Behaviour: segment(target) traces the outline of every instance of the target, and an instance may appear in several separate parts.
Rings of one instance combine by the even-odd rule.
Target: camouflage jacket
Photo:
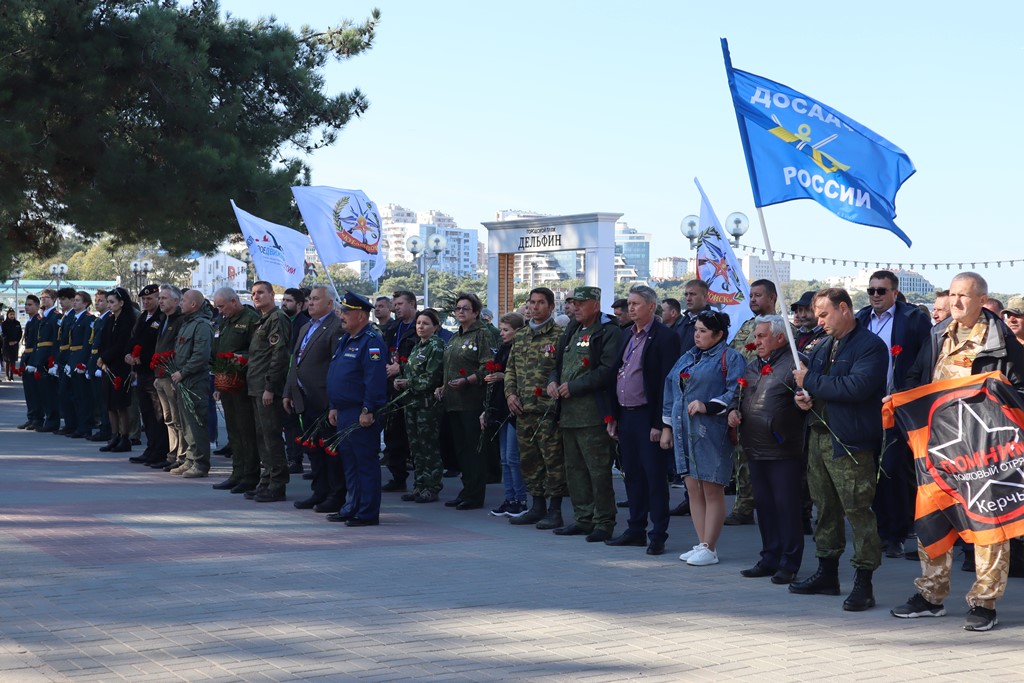
[[[505,396],[517,395],[526,413],[545,413],[553,409],[554,400],[548,397],[546,389],[555,366],[558,342],[563,330],[552,317],[535,331],[528,324],[519,330],[514,337],[505,373]]]
[[[476,375],[475,383],[460,389],[445,387],[444,402],[446,411],[471,411],[482,412],[485,392],[483,378],[486,374],[486,363],[494,358],[495,352],[500,345],[500,340],[494,333],[493,328],[477,320],[465,331],[459,328],[447,343],[444,355],[444,382],[446,386],[453,379],[468,378],[472,375]]]

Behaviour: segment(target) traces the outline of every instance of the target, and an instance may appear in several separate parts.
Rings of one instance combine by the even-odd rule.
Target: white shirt
[[[888,355],[887,387],[891,388],[892,384],[893,370],[893,357],[891,353],[892,343],[892,336],[896,307],[895,302],[892,307],[883,312],[879,315],[872,310],[869,320],[869,330],[877,336],[885,343],[887,348],[890,352]]]

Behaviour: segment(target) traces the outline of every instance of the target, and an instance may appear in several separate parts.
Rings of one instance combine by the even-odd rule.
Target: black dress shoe
[[[741,576],[748,578],[759,578],[767,576],[771,576],[777,572],[766,567],[759,562],[749,569],[745,569],[740,572]]]
[[[165,459],[163,459],[156,461],[147,464],[148,467],[156,469],[162,469],[171,463]]]
[[[42,433],[52,433],[58,431],[58,428],[53,426],[47,426],[45,425],[41,427],[37,427],[35,431]]]
[[[297,509],[312,509],[318,504],[323,501],[312,498],[308,498],[303,500],[293,502],[293,506]]]
[[[240,483],[231,488],[229,492],[232,494],[243,494],[253,489],[251,484]]]
[[[229,456],[233,453],[230,445],[225,445],[225,446],[216,450],[211,453],[214,455],[225,456],[225,455]]]
[[[87,438],[88,435],[84,433],[80,432],[75,432],[73,433],[68,435],[68,438],[75,439],[82,439]]]
[[[291,462],[288,469],[289,474],[303,474],[303,466],[301,462]]]
[[[592,530],[585,529],[573,523],[569,524],[569,525],[551,530],[553,534],[561,536],[566,536],[585,535],[589,534]]]
[[[628,508],[629,506],[629,501],[627,500],[623,500],[625,501],[620,501],[615,504],[619,508]]]
[[[105,445],[99,448],[99,452],[109,452],[120,443],[120,437],[115,436],[110,439]]]
[[[325,515],[328,522],[347,522],[352,519],[350,514],[344,514],[340,512],[336,512]]]
[[[770,580],[773,584],[782,585],[793,583],[796,578],[796,573],[785,569],[781,568],[774,573]]]
[[[690,504],[688,500],[681,503],[670,511],[669,516],[690,516]]]
[[[257,495],[266,492],[265,488],[257,487],[245,492],[244,495],[245,498],[251,500],[255,499]]]
[[[136,446],[141,445],[142,441],[141,442],[141,438],[132,438],[134,439],[130,439],[130,444]]]
[[[601,529],[595,529],[588,534],[585,539],[589,543],[603,542],[608,540],[611,536],[609,532]]]
[[[213,485],[212,484],[212,488],[216,490],[229,490],[234,488],[238,482],[228,479]]]
[[[109,451],[113,453],[131,452],[132,448],[132,443],[128,438],[123,438]]]
[[[609,546],[631,546],[642,547],[648,544],[643,535],[634,535],[626,532],[618,536],[605,541],[605,544]]]
[[[34,431],[38,428],[33,424],[30,424],[24,428],[27,431]],[[108,439],[105,438],[104,439],[100,439],[100,441],[104,441]]]
[[[342,504],[338,499],[328,498],[314,505],[313,510],[318,513],[336,513],[341,509]]]
[[[258,503],[276,502],[285,501],[286,499],[286,493],[284,489],[277,491],[270,491],[269,489],[257,493],[254,497],[253,500]]]
[[[29,420],[17,426],[17,429],[19,429],[23,430],[27,428],[32,424]]]
[[[359,527],[374,526],[379,525],[379,520],[375,519],[369,520],[365,519],[351,518],[344,523],[348,527]]]
[[[315,477],[314,476],[313,472],[309,471],[311,472],[306,472],[302,474],[302,479],[307,480],[311,480]]]
[[[129,463],[139,464],[143,464],[149,462],[149,457],[146,455],[141,455],[139,456],[133,456],[128,459]]]
[[[483,504],[474,504],[463,501],[458,503],[455,507],[456,510],[470,510],[481,509],[483,506]],[[373,523],[376,524],[376,522]]]
[[[407,488],[405,481],[399,482],[393,479],[381,486],[381,492],[405,492]]]
[[[649,544],[646,550],[646,554],[651,555],[662,555],[665,550],[665,545],[664,541],[660,540],[652,540]]]
[[[457,498],[452,500],[444,502],[444,507],[457,507],[463,502]]]
[[[86,437],[88,441],[96,442],[100,442],[107,441],[111,438],[110,434],[97,433],[90,436]]]

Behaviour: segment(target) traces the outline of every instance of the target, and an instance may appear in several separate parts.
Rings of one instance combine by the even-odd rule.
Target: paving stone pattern
[[[994,681],[1024,679],[1022,580],[1013,579],[998,608],[1001,625],[987,634],[961,630],[970,575],[957,571],[944,619],[896,620],[887,611],[912,594],[917,563],[887,559],[875,576],[877,608],[856,614],[842,612],[842,597],[795,596],[763,579],[744,579],[738,571],[755,563],[759,542],[756,526],[728,527],[722,534],[719,566],[690,568],[676,558],[696,542],[689,518],[673,518],[665,556],[647,556],[642,548],[613,548],[506,523],[486,513],[400,502],[398,494],[385,494],[380,527],[348,528],[290,504],[308,494],[308,482],[294,476],[286,503],[259,504],[209,487],[227,475],[230,461],[215,455],[212,478],[187,480],[127,462],[127,454],[99,454],[97,444],[14,429],[24,415],[20,385],[2,382],[0,396],[0,681],[397,681],[580,680],[584,681],[853,680],[963,680],[973,673]],[[853,570],[843,561],[843,594],[851,588]],[[816,566],[809,543],[801,577]],[[498,505],[502,488],[490,485],[487,503]],[[442,501],[454,496],[457,482],[448,478]]]

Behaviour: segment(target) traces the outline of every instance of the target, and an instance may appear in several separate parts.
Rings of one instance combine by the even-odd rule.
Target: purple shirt
[[[653,317],[644,327],[638,331],[635,324],[630,329],[632,333],[625,347],[622,357],[622,364],[617,375],[616,391],[619,404],[624,407],[638,407],[648,403],[644,388],[642,358],[645,344],[654,321]]]

